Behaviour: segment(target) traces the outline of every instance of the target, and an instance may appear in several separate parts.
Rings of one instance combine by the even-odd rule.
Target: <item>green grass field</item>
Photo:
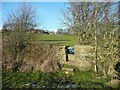
[[[77,44],[77,37],[74,35],[54,35],[40,34],[35,34],[35,41],[38,42],[46,43],[55,44],[63,45],[70,46],[75,46],[73,45]]]

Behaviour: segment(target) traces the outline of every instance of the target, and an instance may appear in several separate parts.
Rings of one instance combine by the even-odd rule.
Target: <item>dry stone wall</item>
[[[68,54],[68,61],[75,61],[75,57],[74,56],[76,55],[72,54]]]
[[[85,70],[92,69],[93,68],[94,56],[94,50],[92,46],[86,45],[75,45],[74,48],[74,52],[75,52],[74,56],[75,58],[75,62],[79,64],[76,65],[80,68],[79,69],[83,70],[87,69]]]
[[[53,48],[56,52],[56,55],[61,64],[64,64],[66,61],[66,47],[62,45],[54,45]]]
[[[94,67],[94,60],[95,62],[94,57],[95,56],[94,53],[95,55],[93,47],[88,45],[75,45],[74,48],[74,54],[66,54],[66,46],[54,46],[54,49],[58,50],[57,51],[56,56],[57,54],[58,59],[59,59],[61,64],[75,65],[77,67],[81,70],[87,70],[95,68]],[[68,60],[69,61],[66,60],[67,58]]]
[[[26,54],[25,52],[24,58],[22,64],[19,68],[19,70],[25,71],[29,71],[33,69],[38,70],[44,69],[43,70],[46,68],[49,71],[53,71],[53,68],[55,68],[49,65],[56,65],[55,66],[58,70],[59,65],[57,63],[60,62],[60,64],[65,64],[74,65],[78,67],[79,69],[83,70],[92,68],[94,66],[93,63],[94,59],[94,55],[93,51],[94,53],[93,47],[86,45],[75,45],[74,48],[74,54],[70,54],[66,53],[68,47],[67,46],[59,45],[50,45],[38,44],[37,43],[29,45],[26,49]],[[9,66],[12,68],[12,64],[12,61],[11,63],[8,62],[7,61],[5,57],[8,57],[7,56],[8,55],[4,55],[3,54],[4,58],[1,59],[4,59],[3,64],[4,67]],[[53,63],[53,61],[57,62],[54,64]],[[46,67],[49,66],[49,69]],[[10,58],[7,58],[7,60],[8,59]],[[7,63],[6,65],[6,61]],[[10,64],[11,64],[10,66],[9,64]],[[50,61],[52,62],[49,62]]]

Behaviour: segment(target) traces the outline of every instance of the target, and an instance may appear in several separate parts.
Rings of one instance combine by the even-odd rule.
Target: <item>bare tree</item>
[[[7,30],[11,31],[9,32],[4,32],[3,35],[3,53],[9,52],[10,58],[12,58],[12,60],[18,61],[22,61],[25,50],[25,47],[31,42],[32,38],[31,34],[32,36],[32,34],[25,32],[27,31],[35,28],[37,24],[35,19],[36,17],[34,8],[30,5],[26,3],[24,3],[15,11],[10,13],[10,15],[8,17],[7,22],[6,20],[5,24],[7,28]],[[4,60],[4,57],[3,58]]]
[[[8,29],[12,30],[16,31],[14,30],[23,31],[33,29],[37,26],[37,22],[35,21],[37,21],[35,15],[36,17],[34,8],[30,5],[26,3],[23,3],[16,11],[12,11],[10,15],[8,17],[7,21],[5,23]]]
[[[111,49],[111,54],[109,54],[109,60],[112,55],[114,54],[112,54],[115,49],[116,48],[103,49],[103,43],[110,44],[108,45],[110,48],[111,44],[113,45],[114,44],[110,41],[113,40],[116,42],[117,38],[114,37],[114,36],[116,35],[112,33],[115,29],[116,25],[115,24],[116,19],[117,21],[116,11],[117,11],[116,7],[118,6],[114,6],[114,3],[108,2],[89,2],[69,2],[67,7],[68,7],[67,11],[65,10],[63,10],[64,21],[63,22],[64,25],[70,28],[75,32],[78,37],[79,44],[81,45],[81,44],[85,45],[85,44],[94,46],[95,54],[96,54],[95,59],[95,71],[98,72],[98,63],[100,62],[103,61],[105,63],[107,59],[106,57],[108,56],[107,53],[104,53],[104,57],[103,55],[103,51],[109,52]],[[110,62],[108,62],[104,65],[106,65]],[[115,61],[115,58],[112,60]],[[100,57],[102,60],[100,61]],[[104,50],[102,51],[100,50]],[[102,56],[100,56],[101,54]],[[105,69],[104,71],[106,71]]]

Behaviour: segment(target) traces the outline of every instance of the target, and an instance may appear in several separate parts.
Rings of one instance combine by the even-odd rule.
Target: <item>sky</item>
[[[41,23],[38,23],[38,27],[36,28],[38,28],[51,31],[57,31],[57,29],[62,28],[64,29],[66,27],[61,26],[62,19],[61,19],[62,17],[61,10],[66,8],[66,6],[64,2],[26,2],[28,3],[33,6],[33,7],[36,11],[37,18],[36,16],[36,19]],[[0,25],[1,28],[4,21],[5,22],[7,19],[7,18],[11,11],[13,11],[17,9],[22,3],[20,2],[2,2],[2,23]]]
[[[0,16],[1,18],[2,16],[2,21],[0,17],[0,30],[1,29],[3,24],[6,20],[8,16],[13,9],[13,11],[15,10],[20,6],[23,1],[27,1],[27,2],[25,3],[29,3],[34,7],[32,8],[35,8],[37,16],[36,18],[38,18],[36,19],[42,23],[38,23],[42,25],[38,25],[37,29],[38,28],[43,29],[51,31],[58,31],[56,30],[60,28],[64,29],[66,27],[63,27],[61,23],[62,21],[61,17],[62,19],[63,17],[61,13],[61,9],[66,9],[66,7],[65,2],[68,0],[58,0],[58,2],[53,2],[51,1],[55,1],[56,0],[29,0],[30,1],[26,0],[2,0],[2,3],[0,3]],[[34,2],[36,1],[41,1],[39,2]],[[117,1],[119,0],[115,0],[113,1]],[[50,1],[52,2],[48,2],[46,1]],[[103,0],[98,0],[101,1]],[[1,12],[2,10],[2,14]],[[16,1],[18,2],[15,2]],[[30,2],[31,1],[33,2]],[[61,1],[63,2],[60,2]]]

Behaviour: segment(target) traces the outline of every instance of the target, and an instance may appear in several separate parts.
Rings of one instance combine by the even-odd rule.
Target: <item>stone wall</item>
[[[64,64],[66,61],[66,46],[60,45],[55,45],[54,44],[53,49],[56,50],[56,55],[61,64]]]
[[[94,50],[92,46],[86,45],[76,45],[75,44],[74,49],[75,55],[74,53],[75,57],[74,55],[75,59],[75,62],[80,64],[78,64],[76,65],[80,68],[79,69],[83,70],[88,69],[86,70],[91,69],[93,68],[94,56]]]
[[[75,57],[74,56],[76,55],[72,54],[68,54],[68,61],[75,61]]]
[[[55,50],[56,48],[57,52],[56,54],[58,58],[59,59],[61,64],[75,65],[76,66],[81,70],[87,70],[95,68],[94,67],[94,50],[92,46],[86,45],[75,45],[74,48],[74,54],[66,54],[66,48],[68,47],[64,46],[59,46],[55,45],[57,46],[53,46]],[[68,62],[67,60],[68,58]]]
[[[74,65],[78,67],[79,69],[83,70],[87,69],[91,69],[93,65],[94,58],[93,47],[86,45],[75,45],[74,48],[74,54],[70,54],[66,53],[68,47],[67,46],[59,45],[51,45],[35,43],[36,44],[32,44],[27,47],[26,48],[25,50],[26,52],[23,59],[23,62],[20,68],[18,69],[25,71],[29,71],[32,70],[30,69],[41,70],[41,66],[48,66],[49,64],[51,65],[49,61],[53,62],[52,63],[52,65],[54,60],[56,63],[56,65],[54,64],[56,66],[57,66],[57,62],[60,62],[60,64],[65,64]],[[6,53],[8,55],[3,55],[4,58],[2,58],[3,60],[3,66],[5,67],[10,66],[12,69],[13,64],[15,63],[13,62],[10,63],[11,57],[9,60],[8,56],[10,56]],[[6,63],[7,61],[7,65]],[[10,64],[12,65],[9,65]]]

